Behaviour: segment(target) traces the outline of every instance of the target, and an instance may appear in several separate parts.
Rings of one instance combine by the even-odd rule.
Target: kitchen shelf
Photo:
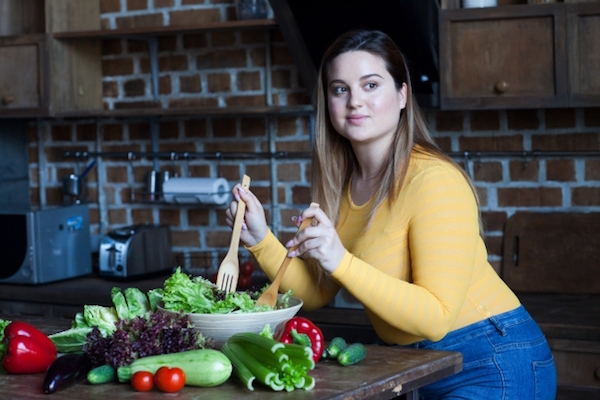
[[[255,20],[249,20],[229,21],[209,23],[198,26],[181,25],[177,26],[170,26],[148,27],[120,29],[89,30],[81,31],[57,32],[52,35],[56,39],[101,39],[124,38],[133,38],[142,39],[151,36],[162,36],[182,34],[192,34],[213,31],[240,30],[267,28],[276,28],[278,23],[273,19],[257,19]]]
[[[157,107],[149,108],[138,108],[110,110],[93,110],[73,111],[57,113],[52,118],[61,119],[109,118],[156,117],[164,117],[195,116],[199,117],[220,116],[245,116],[249,117],[289,115],[298,115],[309,114],[313,112],[313,107],[310,105],[295,105],[293,106],[253,106],[231,107],[197,107],[175,108],[161,108]]]
[[[66,158],[90,158],[99,157],[122,158],[130,160],[142,158],[147,158],[177,160],[204,159],[222,160],[226,159],[231,160],[252,159],[256,159],[260,158],[265,159],[277,158],[294,159],[309,159],[312,153],[306,152],[251,152],[247,153],[225,152],[95,152],[79,151],[75,152],[67,151],[62,155]]]

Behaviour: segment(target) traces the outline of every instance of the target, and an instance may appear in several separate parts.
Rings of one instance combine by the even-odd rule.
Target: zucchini
[[[342,350],[346,349],[347,345],[346,341],[341,337],[334,337],[331,341],[329,345],[325,350],[324,353],[325,358],[330,359],[336,359]]]
[[[90,384],[101,384],[113,381],[116,379],[116,372],[115,368],[110,365],[106,364],[93,368],[87,375],[87,379]]]
[[[363,360],[366,356],[366,349],[364,345],[360,343],[354,343],[349,346],[345,349],[340,352],[337,358],[339,365],[346,366],[350,365],[355,364]]]
[[[171,368],[176,367],[180,368],[184,371],[186,378],[186,385],[205,387],[218,386],[227,380],[231,375],[233,367],[231,361],[220,351],[212,349],[199,349],[161,355],[143,357],[135,360],[128,366],[119,367],[117,370],[117,377],[120,382],[126,382],[130,381],[133,374],[139,371],[148,371],[154,374],[160,367],[165,366]]]

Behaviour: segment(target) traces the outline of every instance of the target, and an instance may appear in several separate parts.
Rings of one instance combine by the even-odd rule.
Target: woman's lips
[[[367,116],[363,115],[351,115],[347,117],[348,122],[352,124],[361,124],[363,121],[367,119]]]

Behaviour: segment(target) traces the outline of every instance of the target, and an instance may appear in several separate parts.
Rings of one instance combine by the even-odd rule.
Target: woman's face
[[[327,103],[332,125],[338,133],[349,140],[353,145],[362,144],[379,143],[383,146],[388,146],[397,128],[401,111],[406,105],[406,84],[399,91],[396,87],[393,78],[387,70],[383,59],[366,51],[350,51],[342,54],[333,59],[328,71]]]

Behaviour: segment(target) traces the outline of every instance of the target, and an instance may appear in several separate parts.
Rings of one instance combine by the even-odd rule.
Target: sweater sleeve
[[[360,301],[369,313],[376,329],[385,336],[385,332],[401,331],[417,337],[435,340],[443,338],[452,327],[460,312],[466,297],[473,273],[479,232],[477,205],[471,189],[460,172],[451,166],[437,166],[424,170],[407,182],[393,209],[393,213],[403,213],[403,226],[389,226],[381,240],[392,242],[407,237],[412,282],[392,277],[381,268],[376,268],[357,258],[346,264],[340,265],[332,276]]]
[[[312,310],[320,308],[329,303],[335,296],[340,289],[340,285],[319,286],[302,259],[295,257],[292,260],[280,284],[280,292],[284,292],[292,289],[293,296],[300,298],[304,303],[303,308],[307,310]],[[269,229],[265,238],[260,242],[254,246],[248,248],[255,258],[260,266],[271,282],[275,277],[279,268],[287,254],[287,250]],[[348,252],[343,260],[349,258]]]

